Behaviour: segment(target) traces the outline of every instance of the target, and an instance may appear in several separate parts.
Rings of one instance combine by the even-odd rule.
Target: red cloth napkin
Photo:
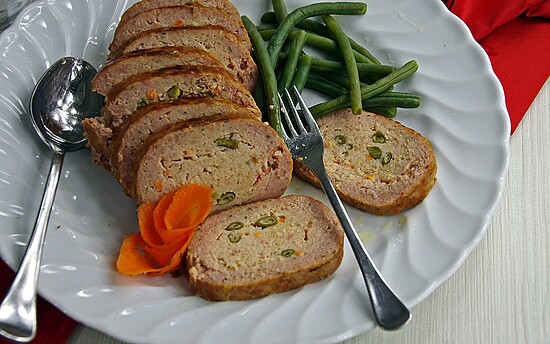
[[[65,343],[76,326],[76,322],[67,316],[43,299],[39,297],[37,304],[37,313],[38,329],[36,338],[29,343],[36,344],[60,344]],[[0,297],[3,298],[10,286],[15,276],[14,272],[0,259]],[[4,339],[0,336],[0,344],[14,343],[14,342]]]
[[[550,74],[550,0],[512,0],[508,1],[482,0],[443,0],[451,11],[463,20],[470,29],[474,37],[486,51],[491,61],[493,69],[503,86],[506,99],[506,104],[510,117],[512,134]]]

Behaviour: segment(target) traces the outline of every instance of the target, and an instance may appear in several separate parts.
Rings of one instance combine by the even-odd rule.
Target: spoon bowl
[[[14,281],[0,306],[0,335],[11,340],[22,342],[30,342],[36,336],[36,298],[41,255],[46,231],[61,171],[65,153],[83,148],[86,142],[81,120],[98,114],[103,102],[103,98],[91,90],[91,82],[96,73],[96,69],[86,61],[72,57],[64,57],[52,65],[39,80],[31,95],[29,109],[33,126],[38,135],[52,151],[52,161],[39,211],[31,237]]]
[[[82,119],[96,115],[103,101],[102,96],[91,91],[91,82],[97,72],[95,68],[86,61],[71,57],[66,57],[59,60],[47,70],[38,82],[31,95],[30,110],[31,120],[35,129],[43,141],[48,145],[53,145],[60,150],[69,151],[79,150],[85,146],[86,140],[83,133]]]

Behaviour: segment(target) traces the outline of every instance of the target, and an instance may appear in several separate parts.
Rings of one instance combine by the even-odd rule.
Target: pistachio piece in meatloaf
[[[153,103],[137,110],[116,130],[113,136],[110,163],[112,172],[129,195],[133,177],[134,158],[147,138],[158,131],[170,125],[186,120],[217,115],[232,115],[239,114],[243,116],[248,115],[259,120],[261,119],[259,112],[252,112],[242,105],[238,105],[227,99],[197,98],[183,98],[170,101]]]
[[[133,75],[144,73],[179,65],[196,66],[209,66],[223,68],[222,64],[214,57],[203,50],[185,47],[164,47],[160,48],[140,50],[131,52],[109,62],[103,66],[93,79],[92,87],[94,91],[105,96],[117,85]]]
[[[233,16],[236,20],[240,20],[240,14],[234,5],[229,0],[142,0],[137,2],[126,10],[122,16],[119,25],[139,14],[143,12],[158,8],[165,7],[188,5],[201,5],[205,7],[211,7],[223,10]]]
[[[272,199],[232,208],[210,216],[197,229],[187,250],[186,265],[191,289],[201,297],[211,300],[242,300],[256,298],[293,289],[315,282],[332,274],[340,265],[343,255],[344,234],[338,219],[326,205],[309,197],[301,195],[291,195],[276,199]]]
[[[428,194],[435,182],[437,166],[434,153],[429,141],[417,132],[393,120],[377,114],[365,112],[355,116],[348,108],[317,119],[321,131],[325,141],[324,163],[328,174],[341,198],[360,209],[373,214],[382,215],[397,214],[420,203]],[[294,168],[298,176],[320,187],[316,177],[305,167],[297,163]]]
[[[166,28],[150,30],[139,35],[130,40],[120,49],[119,53],[109,57],[116,58],[121,54],[125,54],[132,51],[139,50],[162,47],[185,46],[203,50],[209,53],[218,59],[231,74],[249,90],[254,90],[256,86],[259,74],[258,69],[249,51],[242,43],[235,34],[226,30],[225,28],[217,26],[206,26],[202,27],[186,27]]]
[[[211,186],[213,190],[213,212],[235,205],[281,196],[288,186],[292,176],[292,158],[285,144],[275,131],[267,124],[249,116],[238,116],[232,117],[220,116],[215,118],[196,119],[178,123],[161,130],[149,137],[143,145],[135,160],[135,172],[133,180],[134,199],[138,204],[158,201],[163,194],[176,190],[179,186],[191,183],[197,183]]]
[[[142,12],[122,23],[117,26],[114,36],[109,48],[111,52],[117,51],[125,42],[139,34],[153,29],[175,27],[190,27],[197,26],[212,25],[224,27],[228,31],[235,33],[241,42],[250,50],[251,46],[248,35],[240,18],[237,20],[225,11],[211,7],[206,7],[196,4],[192,5],[176,6],[158,8]]]

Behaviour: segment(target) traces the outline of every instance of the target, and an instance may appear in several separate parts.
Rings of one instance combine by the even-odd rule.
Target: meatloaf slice
[[[255,113],[260,113],[249,91],[233,78],[225,69],[221,68],[203,66],[199,67],[177,66],[140,74],[130,77],[113,89],[105,99],[105,105],[102,110],[101,116],[84,119],[83,124],[85,134],[88,139],[88,145],[92,152],[92,161],[110,171],[110,161],[111,141],[113,133],[113,129],[119,126],[138,109],[152,103],[185,97],[206,97],[227,99],[250,110]]]
[[[109,48],[111,52],[117,51],[126,41],[139,34],[153,29],[175,27],[189,27],[209,25],[215,25],[223,27],[228,31],[235,33],[240,41],[250,50],[251,46],[248,34],[241,20],[237,20],[225,11],[210,7],[205,7],[197,4],[193,5],[175,6],[158,8],[143,12],[137,15],[125,22],[117,26],[114,36]]]
[[[322,203],[309,197],[301,195],[290,195],[277,199],[271,199],[229,209],[210,216],[197,229],[187,250],[186,265],[191,289],[204,298],[211,300],[242,300],[256,298],[293,289],[315,282],[332,274],[340,265],[343,255],[344,234],[340,224],[332,211]]]
[[[135,75],[127,79],[112,90],[105,99],[105,105],[102,111],[102,115],[107,125],[113,127],[118,126],[137,109],[150,103],[177,98],[192,97],[219,97],[231,100],[237,104],[247,107],[253,111],[259,111],[250,92],[234,79],[225,69],[205,66],[175,66],[151,72]]]
[[[196,66],[204,65],[223,68],[218,59],[217,59],[203,50],[185,47],[164,47],[162,48],[149,49],[131,52],[109,62],[98,72],[93,81],[92,86],[94,91],[103,95],[107,95],[112,88],[129,77],[133,75],[154,71],[160,69],[179,65]]]
[[[234,115],[239,114],[243,116],[248,115],[259,120],[260,114],[242,106],[225,99],[201,98],[188,98],[163,102],[153,103],[137,110],[116,130],[112,140],[110,164],[113,175],[117,178],[127,193],[131,195],[131,188],[134,172],[134,158],[147,138],[158,131],[165,127],[181,121],[197,118],[218,115]]]
[[[119,22],[119,25],[125,22],[129,19],[143,12],[158,8],[165,7],[188,5],[201,5],[205,7],[211,7],[220,9],[225,11],[235,18],[236,20],[240,20],[240,14],[233,4],[227,0],[141,0],[136,3],[127,9],[122,16]]]
[[[369,213],[380,215],[396,214],[416,205],[426,197],[436,181],[436,172],[437,168],[435,156],[429,141],[417,132],[391,119],[373,113],[365,112],[359,115],[354,115],[349,108],[318,119],[318,123],[325,141],[324,161],[327,171],[337,191],[345,201]],[[314,175],[303,165],[296,164],[295,169],[298,176],[321,187]]]
[[[138,204],[145,202],[156,203],[163,194],[171,192],[188,183],[197,183],[211,186],[213,190],[213,212],[235,205],[271,198],[278,197],[283,194],[290,182],[292,174],[292,161],[291,156],[284,142],[269,125],[248,116],[238,116],[234,117],[220,116],[216,118],[197,119],[178,123],[153,134],[143,145],[135,160],[134,199]]]
[[[203,27],[186,27],[151,30],[141,34],[129,41],[119,50],[123,54],[137,50],[162,47],[185,46],[204,50],[218,58],[228,71],[232,74],[249,90],[254,90],[258,79],[259,71],[250,53],[242,43],[238,40],[237,36],[221,27],[209,26]]]

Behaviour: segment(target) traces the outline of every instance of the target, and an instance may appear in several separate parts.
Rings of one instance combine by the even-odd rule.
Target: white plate
[[[501,193],[508,162],[508,142],[510,127],[501,86],[492,72],[488,58],[472,38],[465,26],[437,0],[369,0],[367,16],[342,18],[343,27],[358,41],[362,41],[383,62],[400,65],[411,59],[418,60],[420,69],[411,79],[399,85],[399,89],[420,93],[424,99],[422,107],[413,111],[400,110],[397,119],[422,133],[433,143],[439,166],[437,184],[423,203],[399,216],[387,217],[372,216],[350,208],[350,213],[375,261],[390,284],[409,307],[415,306],[455,271],[482,237]],[[91,164],[89,151],[84,150],[67,156],[47,236],[39,286],[40,294],[75,319],[124,341],[150,343],[312,343],[339,342],[375,327],[364,285],[348,245],[343,263],[334,275],[320,282],[292,291],[248,302],[208,302],[191,294],[183,277],[124,277],[113,269],[121,240],[126,233],[137,231],[135,207],[108,173]],[[15,24],[0,37],[0,256],[15,270],[22,256],[33,224],[49,163],[49,153],[33,132],[27,113],[29,95],[37,79],[48,66],[64,55],[82,56],[98,67],[102,64],[115,26],[123,10],[136,1],[88,0],[45,0],[34,3],[21,14]],[[270,9],[269,1],[235,0],[236,7],[258,23],[260,13]],[[319,191],[295,181],[290,191],[305,193],[324,200]],[[309,1],[288,0],[290,10]],[[403,216],[408,220],[403,226],[398,223]]]

